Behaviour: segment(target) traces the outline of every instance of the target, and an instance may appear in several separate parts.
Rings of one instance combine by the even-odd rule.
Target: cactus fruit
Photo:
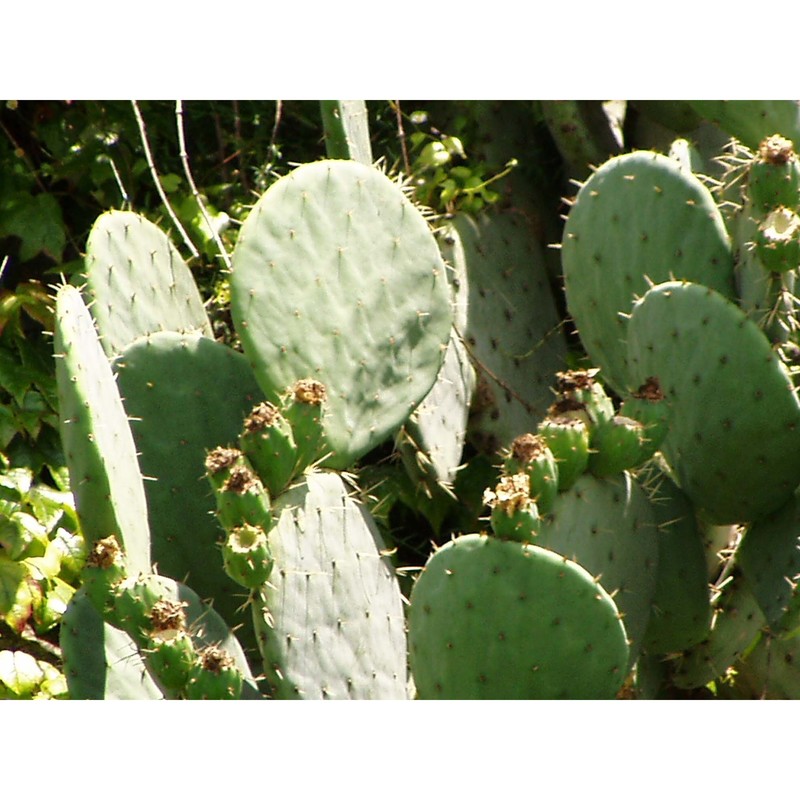
[[[527,473],[519,472],[501,477],[494,490],[487,490],[483,501],[491,507],[491,525],[495,535],[500,538],[523,542],[533,542],[541,526],[541,522],[537,505],[530,493],[530,479]]]
[[[500,540],[486,535],[468,534],[449,542],[432,554],[411,591],[409,614],[409,662],[419,699],[495,699],[614,698],[627,673],[628,650],[625,629],[613,600],[586,570],[568,559],[534,545]]]
[[[326,439],[333,452],[325,466],[344,469],[395,432],[432,387],[441,364],[452,318],[445,268],[427,221],[391,180],[374,168],[356,162],[323,160],[301,166],[272,185],[245,219],[233,255],[232,312],[244,349],[268,401],[275,402],[284,388],[301,379],[312,378],[327,386],[329,405],[324,421]]]
[[[536,503],[541,514],[546,514],[551,511],[559,489],[559,472],[555,457],[545,439],[539,435],[528,433],[515,438],[504,460],[503,469],[508,476],[521,472],[526,474],[529,480],[530,496]]]
[[[266,532],[263,527],[256,527],[246,524],[234,528],[230,531],[222,547],[223,563],[227,575],[241,586],[250,589],[256,589],[267,581],[272,570],[274,562],[271,555]]]
[[[239,437],[239,446],[270,494],[275,497],[286,487],[294,474],[298,458],[297,448],[291,426],[275,404],[264,402],[256,406],[245,419],[243,430]]]
[[[537,428],[537,433],[547,444],[555,459],[558,469],[558,481],[559,491],[567,491],[586,470],[589,462],[589,430],[584,420],[562,416],[548,417],[541,421]]]
[[[192,700],[210,699],[215,700],[236,700],[241,696],[243,682],[242,675],[237,667],[233,658],[225,651],[215,645],[210,645],[199,652],[198,659],[190,670],[186,692],[187,699]]]

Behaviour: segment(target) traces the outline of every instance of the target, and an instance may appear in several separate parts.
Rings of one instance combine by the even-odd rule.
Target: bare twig
[[[147,136],[144,122],[138,104],[136,100],[131,100],[132,105],[139,129],[141,139],[145,153],[146,159],[154,182],[161,199],[168,212],[173,223],[180,233],[193,258],[197,258],[200,255],[176,215],[164,191],[153,160]]]
[[[390,105],[395,111],[398,130],[398,138],[400,142],[403,159],[405,174],[407,175],[411,175],[411,170],[408,152],[406,142],[406,137],[404,129],[399,101],[390,101]]]
[[[190,168],[186,149],[183,119],[183,113],[182,100],[177,100],[176,105],[176,113],[177,129],[180,148],[180,156],[189,185],[203,217],[211,233],[227,269],[231,270],[231,261],[217,230],[210,217],[195,184]]]

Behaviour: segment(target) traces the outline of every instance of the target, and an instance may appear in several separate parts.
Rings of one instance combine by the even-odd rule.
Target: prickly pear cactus
[[[632,661],[638,655],[648,623],[658,575],[658,533],[651,505],[644,491],[627,472],[611,478],[600,479],[590,474],[583,474],[569,490],[558,495],[549,519],[536,537],[536,544],[554,551],[580,564],[593,575],[612,596],[624,619]]]
[[[203,597],[215,597],[215,607],[233,627],[247,617],[238,611],[243,601],[239,588],[224,575],[217,548],[224,532],[213,515],[217,505],[205,479],[205,459],[208,451],[221,443],[235,442],[245,416],[263,397],[244,356],[215,341],[198,335],[163,331],[135,341],[115,361],[119,384],[129,415],[143,473],[151,479],[144,483],[152,529],[152,557],[162,574],[184,581]]]
[[[709,190],[696,177],[683,171],[676,161],[658,153],[634,152],[608,160],[582,185],[565,223],[561,252],[568,309],[577,326],[584,348],[610,385],[621,394],[630,388],[626,348],[628,316],[637,297],[642,295],[654,283],[671,280],[697,281],[729,297],[735,297],[731,245],[722,217]]]
[[[88,544],[114,534],[124,543],[130,568],[140,571],[150,570],[151,559],[147,505],[134,442],[112,370],[102,348],[91,316],[79,291],[67,284],[58,290],[56,301],[55,349],[62,438],[78,515]]]
[[[467,275],[468,301],[464,326],[459,332],[473,360],[478,376],[477,387],[473,401],[469,437],[481,449],[493,454],[516,437],[533,429],[545,415],[552,399],[550,386],[553,374],[564,366],[566,346],[540,248],[530,227],[521,215],[505,212],[482,216],[477,220],[467,216],[456,216],[447,232],[450,241],[448,256]]]
[[[432,555],[411,592],[409,615],[409,663],[419,699],[612,699],[621,687],[626,674],[629,653],[624,626],[613,600],[585,569],[566,558],[540,547],[471,533],[449,542]]]
[[[271,186],[249,214],[241,230],[233,256],[232,311],[244,350],[269,401],[299,379],[312,378],[327,386],[330,404],[324,430],[333,453],[325,466],[344,469],[397,430],[430,389],[442,363],[452,318],[445,268],[427,221],[396,185],[376,169],[355,162],[326,160],[303,165]]]
[[[787,371],[760,329],[735,305],[704,285],[668,281],[649,290],[633,309],[628,330],[630,372],[634,385],[656,375],[671,407],[671,427],[661,448],[675,474],[680,488],[717,524],[745,522],[776,509],[789,498],[800,481],[800,406]]]
[[[116,355],[137,338],[159,331],[167,330],[183,333],[195,332],[212,337],[211,326],[192,274],[177,250],[165,233],[149,220],[133,212],[113,210],[105,213],[97,219],[89,235],[85,260],[86,296],[101,336],[101,343],[109,358]]]
[[[790,138],[800,141],[800,102],[793,100],[692,100],[688,103],[698,114],[716,124],[730,135],[735,137],[749,147],[755,149],[764,138],[779,131]]]
[[[376,525],[366,510],[351,497],[340,475],[332,472],[309,472],[303,483],[277,498],[274,508],[276,523],[267,536],[274,564],[269,580],[253,598],[253,619],[263,659],[264,673],[276,699],[403,699],[407,693],[405,624],[399,586]]]

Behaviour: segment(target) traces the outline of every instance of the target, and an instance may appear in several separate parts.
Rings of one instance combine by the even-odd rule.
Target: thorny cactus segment
[[[78,290],[67,284],[57,291],[54,345],[56,357],[56,373],[61,419],[61,434],[73,493],[87,544],[114,534],[123,546],[129,569],[136,571],[150,570],[150,536],[147,506],[135,444],[113,372],[101,345],[91,316]]]
[[[328,389],[328,413],[324,416],[325,437],[332,452],[326,468],[347,468],[362,455],[396,432],[430,389],[439,370],[450,331],[452,316],[446,270],[428,222],[397,186],[376,168],[352,161],[324,160],[302,165],[270,187],[245,220],[233,255],[232,312],[245,351],[268,400],[276,402],[281,392],[296,381],[310,377],[323,383]]]
[[[627,673],[628,650],[625,629],[614,601],[584,568],[565,558],[541,547],[472,533],[447,543],[430,557],[411,592],[409,615],[409,662],[419,699],[497,699],[614,698]]]
[[[582,186],[569,213],[564,229],[561,252],[567,304],[587,353],[612,388],[622,395],[631,385],[626,347],[628,318],[637,297],[643,295],[652,284],[675,279],[697,281],[731,298],[735,295],[733,261],[730,240],[722,216],[708,188],[695,176],[684,172],[674,160],[654,152],[633,152],[613,158],[601,166]]]
[[[661,448],[683,491],[718,524],[747,522],[775,509],[787,501],[800,481],[800,406],[787,370],[760,329],[736,306],[704,285],[670,282],[651,288],[634,307],[629,328],[629,359],[635,384],[655,374],[671,406],[670,429]]]

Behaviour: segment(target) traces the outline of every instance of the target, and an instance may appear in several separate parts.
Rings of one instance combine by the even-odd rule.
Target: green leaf
[[[38,588],[30,575],[28,568],[24,564],[13,561],[6,555],[0,552],[0,619],[4,620],[10,627],[18,632],[22,630],[31,614],[34,601]]]
[[[5,650],[0,652],[0,682],[17,697],[21,699],[31,698],[45,677],[44,671],[37,660],[29,654],[22,651],[15,651]]]
[[[19,258],[24,262],[43,252],[57,261],[61,260],[66,242],[65,228],[60,207],[55,198],[48,194],[40,194],[33,196],[26,194],[17,194],[5,204],[0,222],[0,236],[18,236],[22,241]]]

